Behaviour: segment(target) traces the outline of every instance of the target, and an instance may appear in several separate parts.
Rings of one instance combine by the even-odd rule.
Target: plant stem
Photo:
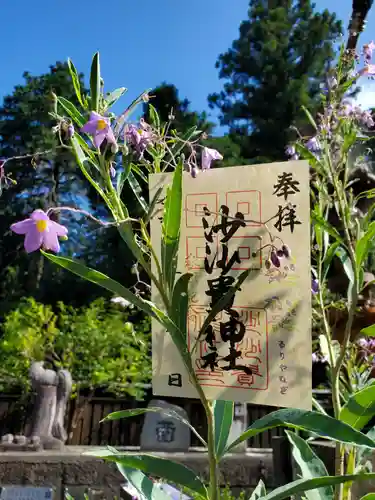
[[[202,388],[199,383],[194,372],[191,372],[191,380],[197,391],[205,411],[207,420],[207,447],[209,466],[209,500],[220,500],[219,468],[215,448],[215,437],[214,418],[212,404],[207,399]]]
[[[337,198],[339,212],[343,225],[345,241],[353,271],[353,282],[351,287],[350,300],[348,311],[348,319],[345,328],[344,338],[337,359],[332,367],[332,398],[335,412],[335,416],[338,420],[341,408],[340,395],[340,373],[343,363],[350,341],[352,328],[358,300],[358,272],[356,258],[349,227],[348,218],[348,210],[345,186],[341,189],[337,174],[332,163],[330,153],[328,148],[326,148],[326,153],[330,172],[333,185]],[[336,445],[336,475],[345,475],[345,447],[341,445]],[[336,487],[335,496],[337,500],[343,500],[348,497],[348,490],[344,491],[344,485],[340,485]]]

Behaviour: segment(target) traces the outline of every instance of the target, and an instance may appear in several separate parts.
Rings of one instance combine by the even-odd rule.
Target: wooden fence
[[[66,426],[69,436],[67,444],[76,445],[88,445],[139,446],[144,415],[101,423],[102,419],[110,413],[122,410],[147,406],[148,401],[137,401],[129,399],[119,399],[108,397],[95,397],[88,399],[83,406],[82,399],[78,403],[74,400],[70,402],[66,417]],[[8,395],[0,395],[0,436],[7,433],[18,434],[28,434],[28,421],[32,411],[32,398]],[[200,402],[196,400],[189,400],[174,398],[163,398],[169,402],[183,407],[187,412],[191,423],[203,437],[206,437],[206,429],[204,412]],[[283,432],[281,428],[275,428],[255,436],[248,441],[248,446],[256,448],[271,448],[271,441],[273,436],[280,436]],[[273,407],[248,404],[248,420],[249,424],[275,410]],[[197,447],[201,444],[192,433],[191,438],[191,446]]]

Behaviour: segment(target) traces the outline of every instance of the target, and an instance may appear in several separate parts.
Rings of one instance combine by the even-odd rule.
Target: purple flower
[[[287,145],[285,148],[285,153],[289,160],[297,160],[299,159],[299,155],[296,151],[295,146],[291,145]]]
[[[317,137],[312,137],[307,141],[306,146],[307,149],[312,152],[316,152],[320,151],[320,145],[318,140]]]
[[[375,74],[375,65],[373,64],[368,64],[358,72],[358,76],[365,76],[363,75],[374,76]]]
[[[25,235],[24,246],[27,253],[30,253],[35,251],[42,247],[47,250],[51,250],[55,252],[59,252],[60,248],[58,237],[67,237],[68,232],[67,228],[51,220],[47,214],[42,210],[38,209],[31,214],[31,217],[23,221],[18,222],[11,225],[11,230],[17,234]]]
[[[153,135],[151,130],[148,124],[141,120],[139,126],[132,124],[127,124],[125,131],[125,139],[129,144],[133,146],[140,156],[142,156],[148,145],[152,144],[153,140]]]
[[[291,252],[290,248],[286,245],[284,244],[282,247],[282,249],[283,253],[286,258],[290,258],[291,256]]]
[[[107,144],[108,143],[116,144],[116,140],[112,131],[109,118],[104,117],[93,111],[91,112],[89,121],[81,128],[81,131],[86,133],[92,135],[94,146],[99,149],[104,140],[107,140]]]
[[[364,111],[363,111],[359,117],[360,121],[366,126],[369,128],[372,128],[375,124],[372,116],[370,111],[366,110]]]
[[[223,157],[217,150],[205,147],[204,146],[202,153],[202,157],[201,162],[202,160],[202,170],[205,170],[210,169],[212,161],[217,160],[223,160]]]
[[[373,52],[375,48],[375,45],[373,41],[372,40],[369,44],[365,44],[363,47],[363,54],[366,61],[366,62],[370,62]]]
[[[312,279],[311,286],[311,288],[312,294],[316,295],[319,291],[319,283],[317,279]]]

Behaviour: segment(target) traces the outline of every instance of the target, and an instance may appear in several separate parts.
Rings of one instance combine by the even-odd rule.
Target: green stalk
[[[337,176],[331,161],[330,152],[326,143],[326,155],[334,189],[337,195],[337,199],[339,210],[344,229],[344,236],[354,274],[354,280],[351,290],[350,305],[348,311],[348,318],[345,329],[344,337],[338,357],[335,363],[332,367],[332,394],[333,404],[335,411],[335,417],[338,418],[341,408],[339,384],[340,373],[347,349],[349,345],[354,318],[358,300],[358,271],[356,263],[355,253],[351,239],[347,216],[347,200],[345,195],[340,188]],[[345,448],[341,445],[337,445],[336,450],[336,475],[343,475],[345,472],[345,466],[344,462],[345,456]],[[344,491],[344,485],[340,485],[336,487],[335,496],[338,500],[348,500],[348,496]]]

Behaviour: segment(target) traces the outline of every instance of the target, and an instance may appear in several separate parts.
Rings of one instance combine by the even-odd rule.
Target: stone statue
[[[72,379],[70,373],[65,370],[56,371],[51,369],[44,368],[44,362],[34,362],[31,367],[30,372],[31,383],[36,395],[31,420],[31,429],[28,436],[14,436],[9,434],[2,437],[0,448],[3,450],[21,450],[62,449],[67,438],[67,434],[64,428],[64,419],[68,400],[70,396],[72,388]]]

